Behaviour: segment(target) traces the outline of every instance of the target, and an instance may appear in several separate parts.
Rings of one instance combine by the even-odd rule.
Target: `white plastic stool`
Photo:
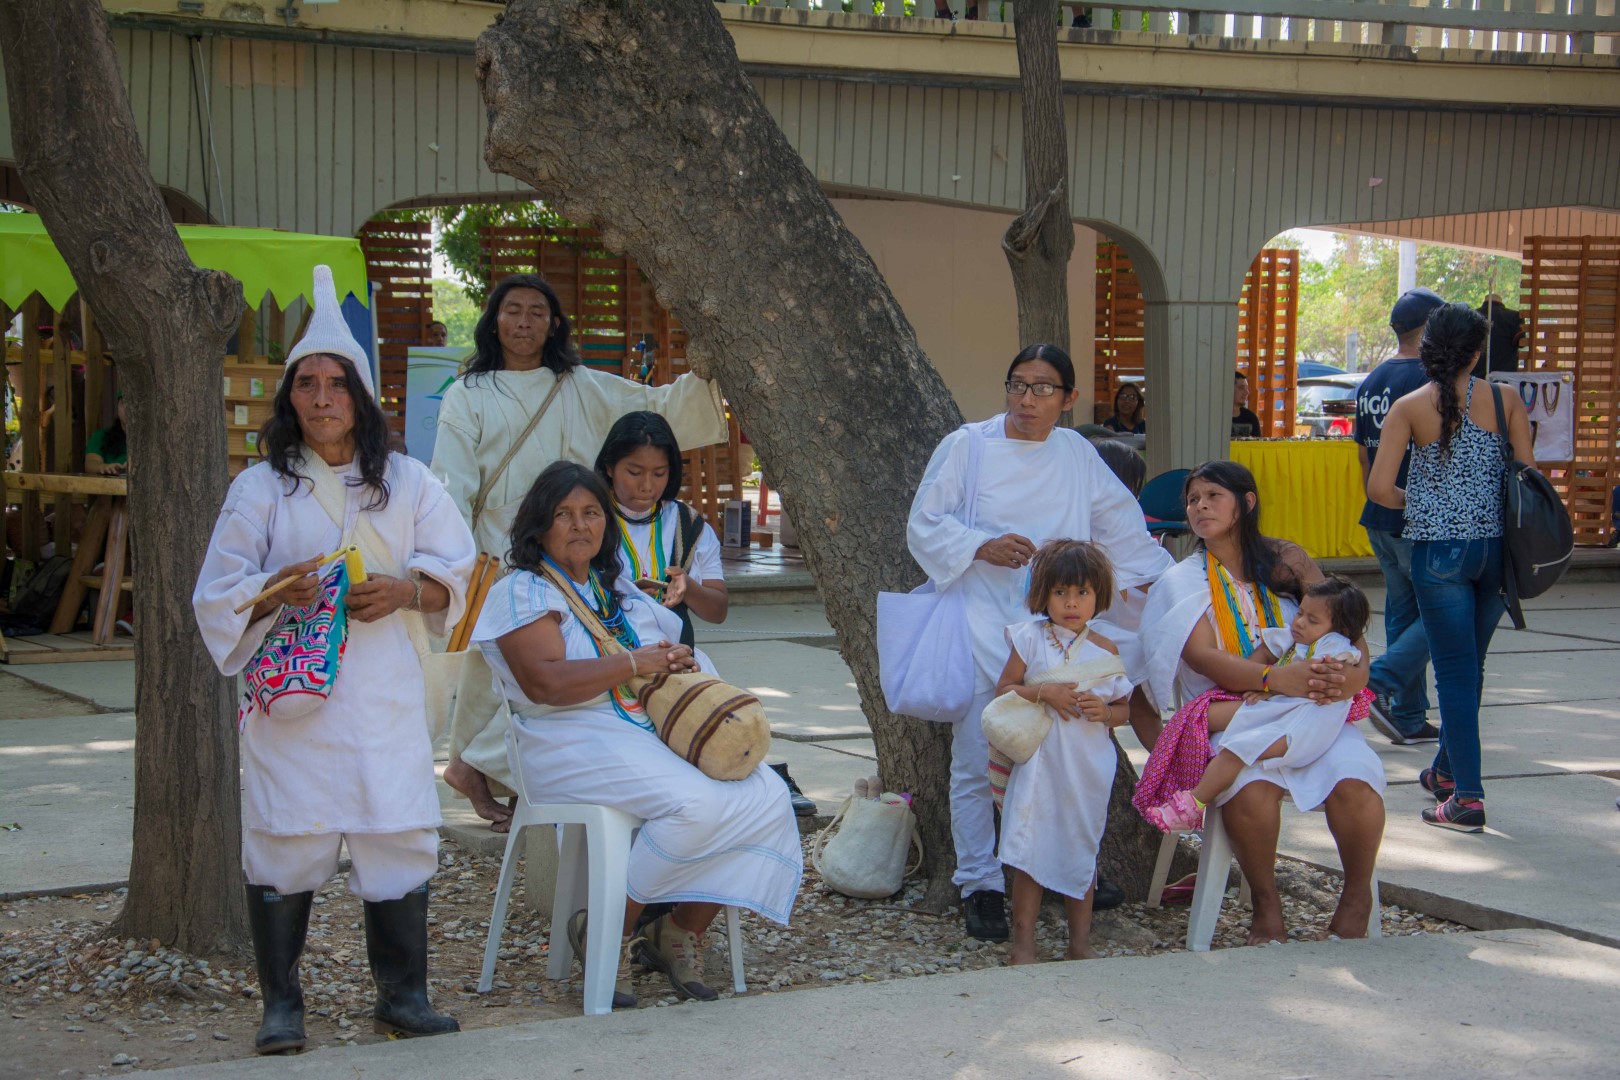
[[[1206,809],[1196,884],[1190,906],[1186,947],[1191,951],[1209,951],[1224,897],[1229,869],[1235,856],[1218,807],[1211,806]],[[1160,906],[1172,859],[1181,833],[1167,833],[1162,839],[1147,902],[1150,907]],[[1379,889],[1375,871],[1371,882],[1372,902],[1367,935],[1369,940],[1381,937],[1381,919]],[[1239,900],[1246,900],[1248,889],[1244,880]]]
[[[509,728],[505,739],[509,762],[518,795],[496,891],[478,992],[490,991],[519,853],[518,841],[523,829],[535,825],[563,825],[556,888],[553,901],[547,979],[566,979],[574,955],[565,930],[568,917],[583,906],[587,911],[586,956],[581,960],[584,974],[583,1011],[587,1016],[611,1013],[627,894],[627,864],[634,831],[644,823],[639,818],[609,806],[593,804],[539,804],[532,802],[525,788],[513,734]],[[736,907],[727,905],[725,915],[734,991],[746,992],[740,924]]]

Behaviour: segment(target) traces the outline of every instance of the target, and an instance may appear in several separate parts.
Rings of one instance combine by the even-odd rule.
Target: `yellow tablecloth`
[[[1301,441],[1234,441],[1231,445],[1231,459],[1248,467],[1256,478],[1262,514],[1261,523],[1264,534],[1299,543],[1315,559],[1373,555],[1367,535],[1358,522],[1365,501],[1355,441],[1348,439]]]

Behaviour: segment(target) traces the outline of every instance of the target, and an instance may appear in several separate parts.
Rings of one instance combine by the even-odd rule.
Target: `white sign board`
[[[1572,460],[1573,454],[1575,404],[1571,373],[1563,371],[1533,372],[1491,372],[1490,379],[1500,385],[1504,393],[1517,393],[1525,404],[1534,435],[1534,456],[1538,463],[1560,463]]]
[[[464,348],[438,347],[410,347],[408,354],[406,393],[406,421],[405,438],[408,455],[426,464],[430,463],[434,449],[440,405],[445,391],[455,379],[469,350]]]

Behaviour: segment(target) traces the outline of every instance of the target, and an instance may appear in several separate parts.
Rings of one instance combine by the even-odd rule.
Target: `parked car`
[[[1313,361],[1297,361],[1296,366],[1296,378],[1302,379],[1321,376],[1329,376],[1345,374],[1343,369],[1330,364]]]
[[[1357,392],[1367,373],[1338,373],[1299,378],[1296,385],[1296,435],[1322,438],[1353,436]]]

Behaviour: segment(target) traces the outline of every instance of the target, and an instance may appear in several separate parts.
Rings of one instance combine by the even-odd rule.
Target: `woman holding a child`
[[[1148,691],[1162,711],[1195,704],[1200,724],[1207,715],[1208,749],[1192,753],[1190,780],[1200,776],[1241,704],[1220,706],[1217,700],[1255,693],[1341,704],[1354,699],[1367,683],[1368,648],[1358,633],[1352,642],[1360,659],[1344,660],[1322,655],[1291,663],[1262,650],[1262,631],[1291,626],[1304,596],[1325,575],[1298,545],[1265,537],[1260,530],[1260,506],[1252,473],[1237,463],[1216,460],[1191,471],[1184,490],[1189,523],[1201,548],[1161,577],[1149,594],[1141,625],[1141,644],[1147,659]],[[1379,759],[1353,724],[1342,722],[1316,758],[1300,762],[1298,754],[1264,755],[1243,766],[1222,793],[1213,797],[1254,898],[1249,943],[1287,939],[1274,874],[1282,797],[1289,796],[1298,810],[1324,810],[1344,868],[1344,887],[1328,932],[1345,938],[1365,936],[1372,909],[1371,879],[1384,827],[1384,772]],[[1162,777],[1161,763],[1178,742],[1192,743],[1184,709],[1164,732],[1142,781],[1146,788]],[[1348,719],[1366,715],[1364,705],[1350,709]]]

